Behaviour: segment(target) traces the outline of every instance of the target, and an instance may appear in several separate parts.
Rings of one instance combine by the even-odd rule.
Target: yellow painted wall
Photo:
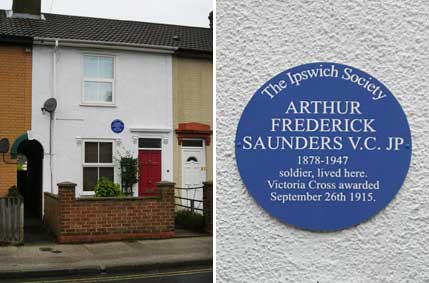
[[[11,147],[17,137],[26,132],[31,128],[31,109],[32,59],[31,48],[8,45],[0,45],[0,138],[8,138],[10,142]],[[11,186],[16,185],[17,179],[17,164],[5,164],[0,154],[0,197],[6,195]],[[7,162],[16,162],[16,160],[10,160],[10,155],[8,152],[5,156]]]
[[[183,123],[196,122],[210,125],[212,131],[213,129],[213,65],[211,59],[201,59],[181,57],[173,57],[173,121],[174,129],[177,129],[179,123]],[[181,187],[182,183],[181,176],[181,159],[180,157],[181,149],[175,134],[174,143],[174,179],[176,186]],[[213,180],[213,138],[212,136],[210,145],[206,147],[206,180]]]

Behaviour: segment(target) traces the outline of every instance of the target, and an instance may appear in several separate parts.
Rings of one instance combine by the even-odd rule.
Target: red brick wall
[[[203,191],[203,207],[204,211],[205,227],[206,232],[212,235],[213,233],[213,184],[210,180],[210,182],[204,182]]]
[[[63,243],[91,242],[98,241],[150,238],[167,238],[175,236],[174,219],[174,183],[164,182],[158,183],[159,197],[151,198],[95,198],[90,197],[86,198],[75,198],[75,184],[69,183],[64,183],[58,184],[58,227],[51,226],[52,231],[56,234],[58,242]],[[45,194],[45,214],[46,224],[55,223],[55,218],[48,213],[55,209],[47,207],[53,205],[52,198],[49,194]]]
[[[0,138],[8,138],[12,146],[16,138],[31,128],[31,112],[32,58],[31,47],[26,47],[2,44],[0,46]],[[2,161],[0,163],[0,197],[6,195],[11,186],[16,185],[17,179],[17,173],[16,164],[7,164]],[[6,160],[10,161],[10,154],[5,154]]]

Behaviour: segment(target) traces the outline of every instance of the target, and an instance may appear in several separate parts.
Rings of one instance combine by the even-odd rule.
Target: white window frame
[[[82,140],[82,159],[81,174],[82,182],[81,195],[95,195],[95,191],[84,191],[84,167],[93,167],[98,168],[102,167],[107,168],[113,168],[113,182],[116,183],[116,167],[114,163],[114,157],[115,159],[114,153],[116,149],[115,148],[115,140],[107,139],[86,139]],[[85,160],[85,150],[86,144],[87,142],[102,143],[111,143],[112,145],[112,163],[86,163]],[[98,147],[98,158],[99,156],[99,145]]]
[[[89,53],[84,53],[82,57],[82,83],[81,90],[82,88],[81,102],[80,106],[95,106],[112,107],[116,107],[116,92],[115,88],[116,68],[116,56],[111,54]],[[113,60],[113,79],[101,78],[89,78],[85,77],[85,56],[103,57],[112,58]],[[85,82],[97,82],[112,83],[112,102],[94,101],[85,101]]]

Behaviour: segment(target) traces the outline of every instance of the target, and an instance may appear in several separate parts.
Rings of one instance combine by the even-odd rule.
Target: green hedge
[[[177,226],[191,230],[200,232],[204,230],[204,216],[201,214],[196,213],[188,210],[178,210],[180,211],[176,211],[175,219],[176,223]]]

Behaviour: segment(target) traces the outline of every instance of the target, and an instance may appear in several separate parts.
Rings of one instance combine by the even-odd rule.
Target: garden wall
[[[49,193],[45,193],[45,212],[44,221],[55,235],[59,243],[74,243],[117,240],[152,238],[169,238],[175,236],[174,219],[174,183],[162,182],[157,183],[159,195],[155,197],[121,197],[103,198],[95,197],[75,198],[75,184],[66,182],[58,184],[58,197]]]

